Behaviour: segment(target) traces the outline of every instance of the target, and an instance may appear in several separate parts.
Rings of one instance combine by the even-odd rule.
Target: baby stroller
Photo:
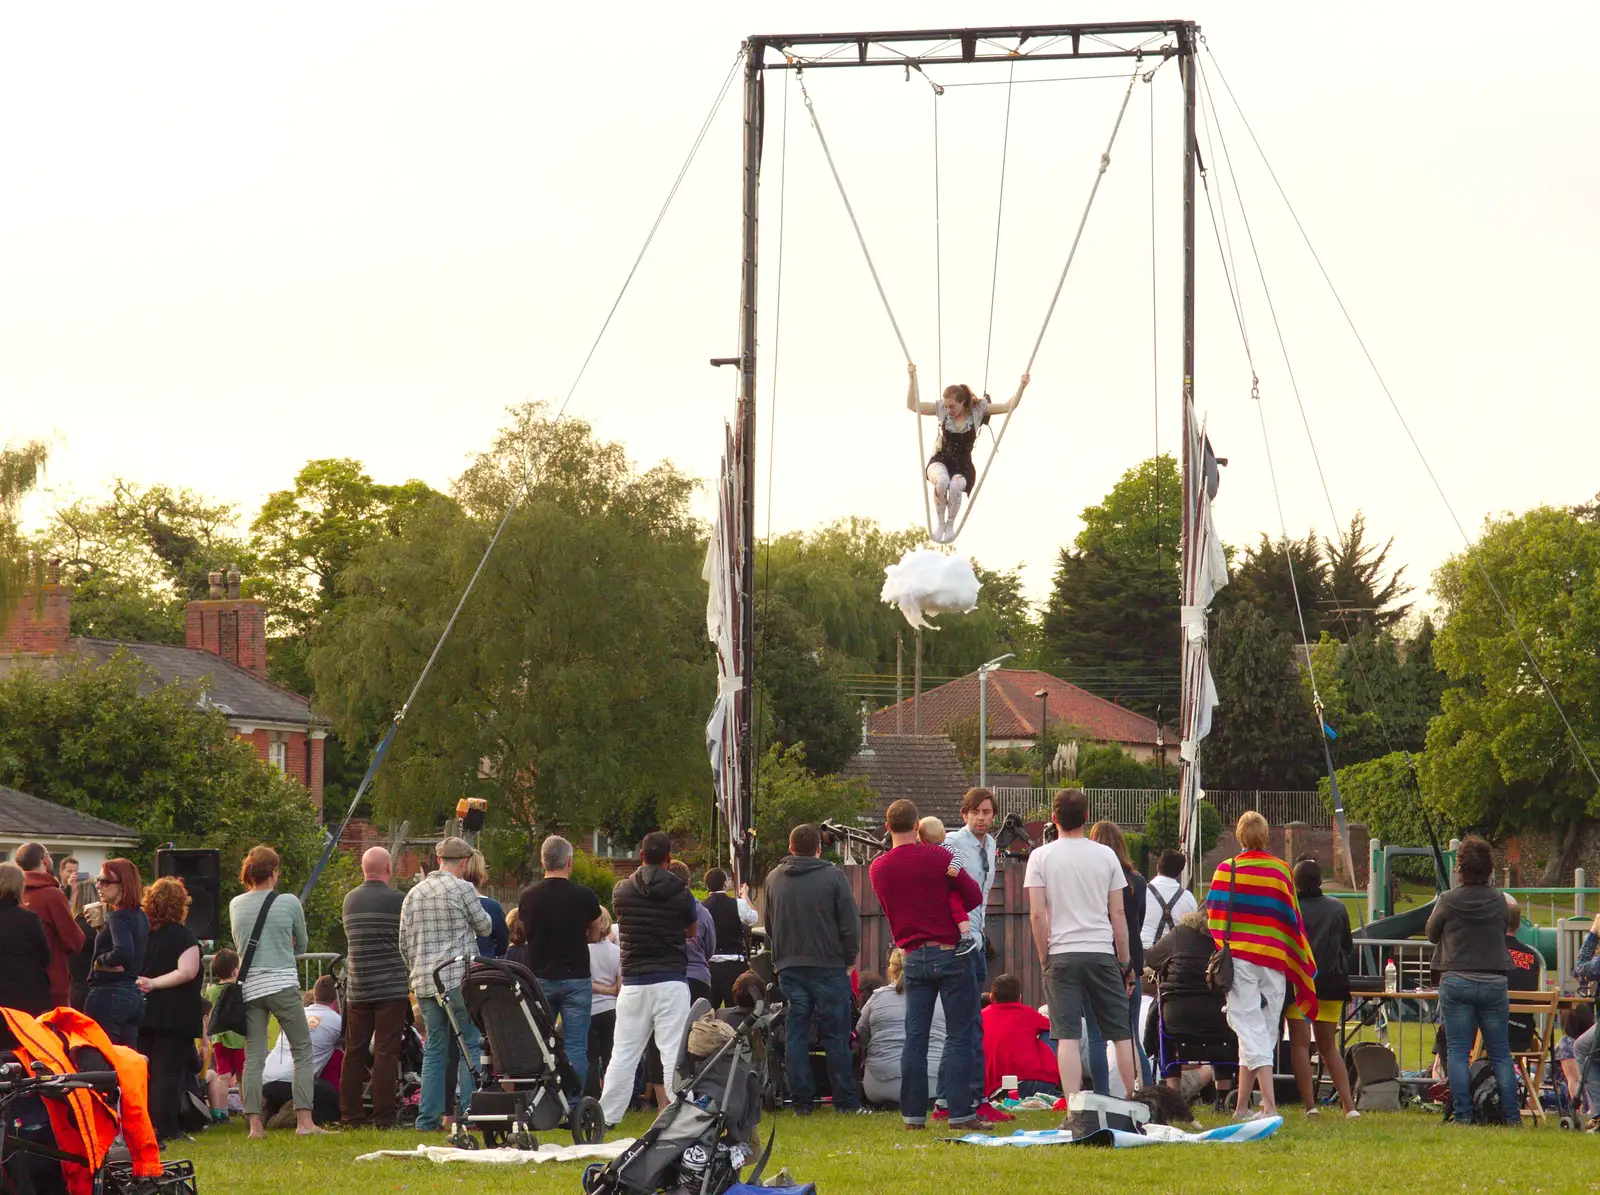
[[[397,1118],[399,1125],[408,1126],[414,1123],[418,1114],[420,1099],[423,1042],[414,1022],[413,1014],[409,1009],[402,1032],[399,1059],[398,1089],[396,1094]],[[339,1009],[345,1025],[349,1025],[347,985],[347,960],[342,957],[330,964],[329,973],[334,977],[338,991]],[[363,1113],[370,1117],[373,1105],[371,1095],[369,1074],[368,1084],[363,1089]],[[351,1043],[347,1041],[345,1046],[347,1064]]]
[[[759,1008],[738,1027],[724,1045],[704,1059],[689,1059],[688,1076],[676,1090],[676,1097],[645,1132],[611,1163],[590,1165],[582,1178],[586,1195],[720,1195],[740,1179],[740,1171],[754,1151],[755,1129],[761,1110],[761,1076],[753,1059],[776,1014]],[[747,1182],[757,1185],[772,1147],[771,1137]]]
[[[442,1005],[474,1081],[465,1119],[467,1125],[482,1130],[487,1145],[531,1150],[539,1148],[535,1134],[566,1124],[576,1144],[594,1144],[605,1140],[605,1124],[599,1100],[578,1095],[579,1085],[564,1048],[555,1015],[533,973],[516,962],[478,958],[470,960],[462,990],[467,1010],[487,1046],[477,1065],[469,1055],[449,1003]],[[474,1149],[475,1143],[468,1132],[458,1131],[451,1143]],[[435,970],[435,981],[443,991],[442,971],[458,959],[448,961]]]

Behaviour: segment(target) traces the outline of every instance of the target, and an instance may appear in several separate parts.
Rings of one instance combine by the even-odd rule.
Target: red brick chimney
[[[18,601],[0,639],[0,652],[45,656],[64,655],[69,649],[72,590],[60,582],[60,559],[51,559],[47,565],[44,585],[30,589]]]
[[[210,591],[208,599],[191,601],[186,608],[186,646],[210,652],[263,678],[267,678],[267,659],[264,604],[257,600],[240,598],[241,576],[236,566],[230,566],[226,575],[219,571],[211,572],[208,577]]]

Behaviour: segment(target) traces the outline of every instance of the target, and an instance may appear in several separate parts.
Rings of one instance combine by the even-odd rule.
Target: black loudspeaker
[[[182,849],[170,848],[157,851],[155,855],[157,877],[175,876],[183,882],[191,901],[186,924],[198,939],[214,941],[221,937],[220,906],[220,851],[216,849]]]

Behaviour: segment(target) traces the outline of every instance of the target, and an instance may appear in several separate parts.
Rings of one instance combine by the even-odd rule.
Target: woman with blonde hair
[[[617,998],[621,989],[621,956],[610,913],[601,905],[599,916],[588,928],[588,946],[592,995],[587,1050],[588,1067],[585,1082],[585,1094],[599,1099],[605,1070],[612,1055],[615,1035]]]
[[[857,1025],[857,1032],[864,1059],[862,1096],[870,1104],[899,1107],[902,1079],[902,1054],[904,1049],[906,1004],[904,978],[904,953],[898,947],[888,955],[887,982],[873,991],[862,1008]],[[942,1002],[934,1004],[927,1061],[929,1091],[936,1090],[946,1039],[946,1030]]]
[[[920,415],[936,416],[940,431],[934,452],[926,467],[926,477],[934,492],[933,512],[939,522],[933,533],[934,542],[947,543],[953,539],[955,522],[963,496],[973,493],[976,485],[976,473],[972,454],[979,430],[994,415],[1007,414],[1016,408],[1030,380],[1028,373],[1022,376],[1015,395],[1004,402],[993,402],[986,393],[979,399],[968,385],[959,383],[946,386],[938,403],[920,402],[916,366],[908,362],[909,385],[907,408]]]
[[[156,879],[143,893],[142,906],[150,925],[144,965],[136,986],[145,994],[145,1005],[139,1031],[139,1049],[149,1061],[149,1104],[152,1123],[159,1140],[171,1140],[182,1134],[182,1114],[187,1075],[195,1069],[194,1040],[203,1033],[201,954],[198,939],[185,923],[191,899],[181,879],[169,876]]]
[[[1262,1093],[1262,1116],[1276,1115],[1273,1074],[1279,1019],[1287,996],[1308,1020],[1316,1020],[1315,960],[1306,935],[1293,876],[1287,864],[1267,851],[1271,828],[1260,812],[1248,811],[1235,824],[1240,853],[1218,865],[1211,882],[1207,906],[1208,923],[1216,946],[1231,955],[1232,979],[1226,1001],[1228,1020],[1239,1040],[1240,1071],[1235,1119],[1251,1119],[1251,1087],[1258,1084]]]
[[[490,917],[491,931],[489,935],[477,938],[477,949],[481,957],[492,959],[505,957],[511,942],[505,909],[497,899],[482,892],[488,883],[489,873],[484,855],[481,851],[474,850],[462,878],[473,885],[479,892],[480,903]]]

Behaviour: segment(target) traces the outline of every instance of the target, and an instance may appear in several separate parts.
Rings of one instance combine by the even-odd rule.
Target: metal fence
[[[1320,828],[1332,826],[1332,817],[1316,791],[1229,790],[1207,791],[1205,799],[1215,806],[1225,825],[1231,825],[1244,811],[1252,809],[1262,813],[1273,826],[1297,822]],[[1126,828],[1142,832],[1150,807],[1164,796],[1177,797],[1177,790],[1111,789],[1085,789],[1090,802],[1090,820],[1108,819]],[[1027,820],[1046,820],[1056,790],[1036,787],[1002,787],[995,789],[999,816],[1015,813]]]

